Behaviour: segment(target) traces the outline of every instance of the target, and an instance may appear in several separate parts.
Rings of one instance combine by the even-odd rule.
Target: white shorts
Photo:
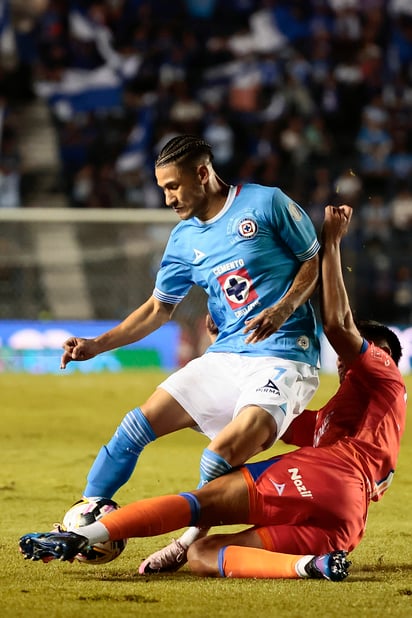
[[[170,376],[159,385],[175,399],[195,421],[200,431],[212,440],[247,405],[257,405],[273,416],[277,425],[277,438],[280,438],[295,417],[303,411],[318,387],[319,381],[317,368],[301,362],[297,362],[274,357],[253,357],[231,353],[222,353],[210,352],[191,361],[187,365]]]

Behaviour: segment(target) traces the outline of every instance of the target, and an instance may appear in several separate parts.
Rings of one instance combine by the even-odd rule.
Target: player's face
[[[184,167],[172,164],[156,168],[155,172],[158,185],[164,192],[166,205],[172,208],[182,220],[186,220],[196,216],[202,220],[206,220],[208,203],[205,188],[207,170],[206,166],[188,167]]]

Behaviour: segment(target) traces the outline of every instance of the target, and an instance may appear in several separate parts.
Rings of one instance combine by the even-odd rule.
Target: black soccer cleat
[[[346,559],[347,552],[342,550],[338,550],[330,553],[312,558],[305,568],[306,572],[310,578],[322,579],[322,578],[337,582],[345,579],[349,574],[349,569],[352,563]]]
[[[87,538],[74,532],[59,531],[57,532],[35,533],[26,534],[19,539],[19,549],[25,559],[29,559],[35,561],[41,560],[45,562],[56,559],[63,561],[72,561],[77,554],[89,546],[89,542]]]

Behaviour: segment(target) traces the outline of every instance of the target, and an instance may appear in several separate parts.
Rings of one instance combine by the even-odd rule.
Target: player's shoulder
[[[280,207],[286,207],[289,200],[282,190],[278,187],[274,186],[267,186],[255,183],[248,183],[239,186],[236,197],[237,206],[241,208],[250,208],[252,204],[256,214],[262,214],[266,213],[269,216],[273,216],[273,212]]]
[[[238,195],[246,194],[254,194],[264,196],[266,197],[271,196],[269,197],[284,195],[280,187],[274,186],[269,186],[263,185],[256,183],[246,183],[239,186]]]
[[[169,238],[174,239],[178,238],[182,234],[186,232],[196,225],[196,221],[193,217],[191,219],[179,221],[172,229],[170,233]]]
[[[403,380],[399,368],[390,355],[383,349],[372,342],[366,342],[363,347],[359,356],[359,367],[362,367],[366,373],[372,373],[377,377],[381,377],[387,379]]]

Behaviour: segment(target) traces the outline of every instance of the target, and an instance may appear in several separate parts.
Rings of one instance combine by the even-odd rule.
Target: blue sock
[[[201,509],[199,501],[192,493],[187,492],[183,492],[179,494],[179,495],[185,498],[188,502],[190,506],[191,514],[191,520],[189,524],[191,526],[195,526],[199,518]]]
[[[206,448],[203,452],[200,463],[200,482],[197,488],[201,487],[211,480],[232,471],[232,467],[224,458],[212,451]]]
[[[139,456],[145,446],[157,438],[150,424],[138,407],[128,413],[124,418],[109,443],[101,448],[88,474],[84,497],[100,497],[111,498],[120,487],[128,481],[136,465]]]

